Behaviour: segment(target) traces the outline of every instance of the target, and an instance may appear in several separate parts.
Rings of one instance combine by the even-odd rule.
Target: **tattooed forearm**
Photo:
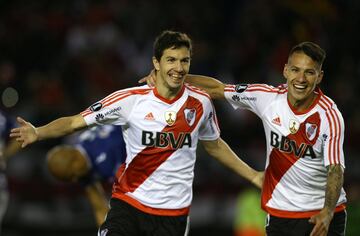
[[[336,206],[336,204],[340,195],[341,190],[343,183],[343,169],[341,165],[337,164],[338,165],[332,165],[328,166],[327,186],[326,189],[325,198],[325,202],[324,207],[333,212]]]

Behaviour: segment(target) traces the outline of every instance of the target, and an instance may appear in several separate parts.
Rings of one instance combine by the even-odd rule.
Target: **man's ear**
[[[317,79],[317,85],[320,84],[323,78],[324,72],[322,69]]]
[[[152,57],[153,64],[156,71],[159,71],[160,69],[160,64],[158,60],[154,57]]]
[[[284,78],[287,79],[288,78],[287,74],[288,76],[288,65],[286,64],[284,65],[283,74]]]

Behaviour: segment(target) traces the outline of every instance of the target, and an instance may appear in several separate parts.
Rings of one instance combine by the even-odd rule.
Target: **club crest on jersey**
[[[194,124],[196,115],[196,110],[193,108],[189,109],[188,108],[184,109],[184,111],[185,119],[189,126],[192,126]]]
[[[89,109],[94,112],[99,111],[102,107],[103,106],[101,102],[97,102],[95,103],[92,105],[91,105]]]
[[[175,123],[176,119],[176,112],[172,111],[166,111],[165,114],[165,120],[169,126],[171,126]]]
[[[315,138],[317,129],[317,125],[316,124],[306,123],[305,126],[306,133],[306,137],[307,137],[309,141],[311,141]]]
[[[298,130],[300,126],[300,123],[298,121],[291,119],[290,118],[289,129],[291,133],[291,134],[295,134]]]

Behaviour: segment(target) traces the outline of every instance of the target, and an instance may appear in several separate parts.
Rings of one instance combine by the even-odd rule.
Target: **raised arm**
[[[206,151],[213,157],[229,168],[255,185],[260,188],[262,188],[263,178],[263,172],[259,172],[253,169],[240,159],[223,140],[220,138],[214,141],[201,141]]]
[[[59,118],[43,126],[39,127],[35,127],[30,123],[19,117],[17,119],[18,124],[19,122],[20,127],[11,130],[10,137],[16,138],[16,141],[20,142],[22,149],[28,145],[37,141],[51,138],[55,138],[70,134],[76,131],[84,128],[87,126],[85,120],[80,114],[72,116]]]
[[[333,217],[334,211],[339,198],[340,194],[343,184],[343,167],[339,164],[334,165],[329,165],[328,168],[327,183],[325,195],[325,201],[324,206],[320,213],[311,217],[309,221],[315,224],[311,236],[322,236],[322,235],[326,236],[327,234],[330,223]]]
[[[212,99],[225,99],[224,92],[225,84],[224,84],[220,81],[214,78],[206,76],[198,75],[187,75],[185,81],[186,82],[196,87],[200,88],[204,90],[209,94]]]

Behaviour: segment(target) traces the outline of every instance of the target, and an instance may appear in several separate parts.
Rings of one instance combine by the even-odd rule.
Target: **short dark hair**
[[[289,58],[293,53],[298,52],[302,52],[311,58],[321,66],[319,67],[321,67],[326,57],[326,52],[318,45],[312,42],[303,42],[297,45],[292,48],[289,54]]]
[[[179,32],[167,30],[165,30],[156,38],[153,47],[153,54],[158,61],[160,61],[161,57],[163,54],[164,50],[171,48],[178,49],[176,48],[186,47],[190,52],[191,55],[192,51],[192,44],[191,40],[188,36],[187,34]]]

